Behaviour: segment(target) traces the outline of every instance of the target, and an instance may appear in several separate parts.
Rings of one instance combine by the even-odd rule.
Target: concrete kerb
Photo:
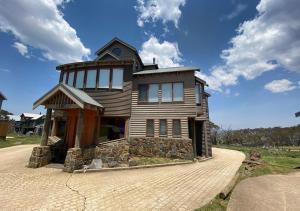
[[[91,169],[83,170],[85,169],[74,170],[73,173],[84,173],[101,172],[118,171],[126,170],[141,169],[149,168],[164,167],[170,166],[183,165],[192,164],[196,162],[203,162],[211,159],[214,157],[208,157],[210,158],[206,158],[196,161],[188,161],[184,162],[168,163],[161,164],[145,165],[138,166],[124,167],[107,168],[97,169]]]

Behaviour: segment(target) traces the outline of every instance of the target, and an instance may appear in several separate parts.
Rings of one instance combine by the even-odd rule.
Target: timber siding
[[[167,119],[167,127],[168,133],[167,137],[172,137],[172,119],[181,119],[181,135],[184,139],[189,137],[188,128],[188,117],[196,117],[195,81],[194,80],[194,71],[189,72],[175,73],[160,74],[156,74],[145,76],[136,76],[133,83],[132,98],[132,110],[130,122],[130,136],[145,136],[146,132],[146,119],[154,119],[155,127],[155,137],[159,137],[159,119]],[[138,104],[138,84],[163,83],[170,83],[172,82],[184,82],[184,102],[176,103],[161,103],[161,102],[154,104]],[[161,99],[161,88],[158,94],[160,101]]]

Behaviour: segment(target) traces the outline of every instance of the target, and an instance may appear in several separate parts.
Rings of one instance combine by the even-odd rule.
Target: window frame
[[[85,74],[86,76],[86,71],[83,69],[79,70],[77,70],[76,73],[76,79],[74,83],[74,87],[78,89],[84,89],[85,87],[85,76],[86,78]],[[79,72],[83,72],[82,85],[82,87],[77,87],[78,74]]]
[[[197,106],[201,106],[202,105],[203,95],[203,85],[201,83],[197,82],[195,84],[195,92],[196,104]],[[196,92],[197,92],[199,98],[199,102],[198,103]]]
[[[159,137],[168,137],[168,123],[167,119],[159,119]],[[163,134],[161,132],[161,126],[163,121],[165,121],[165,132],[167,133]]]
[[[97,87],[97,78],[98,72],[97,74],[98,70],[96,69],[89,69],[85,71],[85,74],[84,78],[83,83],[85,89],[96,89]],[[95,77],[94,86],[92,87],[88,87],[88,82],[89,72],[91,71],[95,71]]]
[[[114,68],[111,68],[110,71],[110,75],[109,73],[110,77],[110,89],[117,90],[123,90],[124,84],[124,68],[118,67]],[[121,84],[122,82],[121,88],[117,88],[113,87],[114,75],[114,70],[121,70],[122,72],[122,79]]]
[[[173,119],[172,122],[172,137],[175,138],[181,138],[182,137],[181,124],[181,119]],[[178,129],[179,133],[177,134],[175,134],[176,130],[175,129],[175,122],[178,121],[179,123],[179,131]]]
[[[173,103],[184,102],[184,83],[182,82],[173,82],[172,85],[172,101]],[[175,101],[174,98],[174,84],[182,84],[182,100]]]
[[[97,89],[110,89],[111,85],[111,69],[109,68],[100,68],[98,69],[99,73],[98,75],[97,73],[98,79],[97,77],[98,82]],[[101,82],[100,84],[101,80],[101,70],[107,70],[108,72],[108,87],[101,87]]]
[[[66,84],[70,86],[74,87],[75,75],[76,71],[69,71],[68,73],[67,80]],[[72,74],[73,72],[73,79],[72,84],[69,84],[70,74]]]
[[[155,123],[154,119],[146,119],[146,137],[154,137],[155,135]],[[150,122],[152,122],[153,128],[151,129],[150,130],[154,131],[152,132],[154,133],[149,133],[149,129],[148,129],[149,123]]]

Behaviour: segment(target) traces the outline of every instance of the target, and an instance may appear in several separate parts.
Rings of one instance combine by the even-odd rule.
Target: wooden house
[[[19,131],[23,134],[25,134],[29,132],[41,135],[41,128],[43,127],[44,123],[45,116],[41,114],[29,113],[22,113],[20,116],[19,127]]]
[[[97,51],[95,60],[60,65],[56,68],[61,74],[57,85],[34,103],[33,108],[43,105],[47,110],[44,129],[44,134],[41,145],[47,145],[48,136],[57,136],[63,139],[68,148],[82,148],[95,145],[104,141],[124,138],[129,139],[135,137],[158,137],[168,139],[172,138],[179,139],[190,139],[193,144],[195,156],[204,156],[208,157],[212,156],[211,149],[208,101],[209,94],[205,90],[206,82],[195,75],[199,69],[195,67],[181,67],[159,68],[157,64],[144,64],[141,59],[136,49],[118,38],[114,38]],[[50,122],[53,118],[52,128]]]

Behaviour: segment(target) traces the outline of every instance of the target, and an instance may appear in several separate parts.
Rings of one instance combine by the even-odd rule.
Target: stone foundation
[[[109,142],[101,143],[96,147],[95,156],[95,158],[99,158],[102,159],[103,165],[103,167],[117,167],[125,165],[127,166],[129,158],[129,143],[125,140],[127,139],[120,139],[122,140],[117,140]]]
[[[133,155],[139,156],[150,157],[159,157],[176,158],[188,160],[192,160],[194,157],[192,141],[191,139],[175,138],[169,138],[147,137],[131,137],[129,140],[129,153]]]
[[[29,160],[28,167],[31,168],[38,168],[47,165],[51,160],[51,154],[50,147],[48,146],[37,146],[39,147],[34,147],[31,155]]]
[[[90,164],[92,160],[95,156],[95,147],[91,148],[82,148],[84,149],[78,148],[70,148],[67,153],[64,164],[64,168],[63,171],[68,172],[72,172],[75,170],[80,169],[84,166],[82,165],[86,165]]]

